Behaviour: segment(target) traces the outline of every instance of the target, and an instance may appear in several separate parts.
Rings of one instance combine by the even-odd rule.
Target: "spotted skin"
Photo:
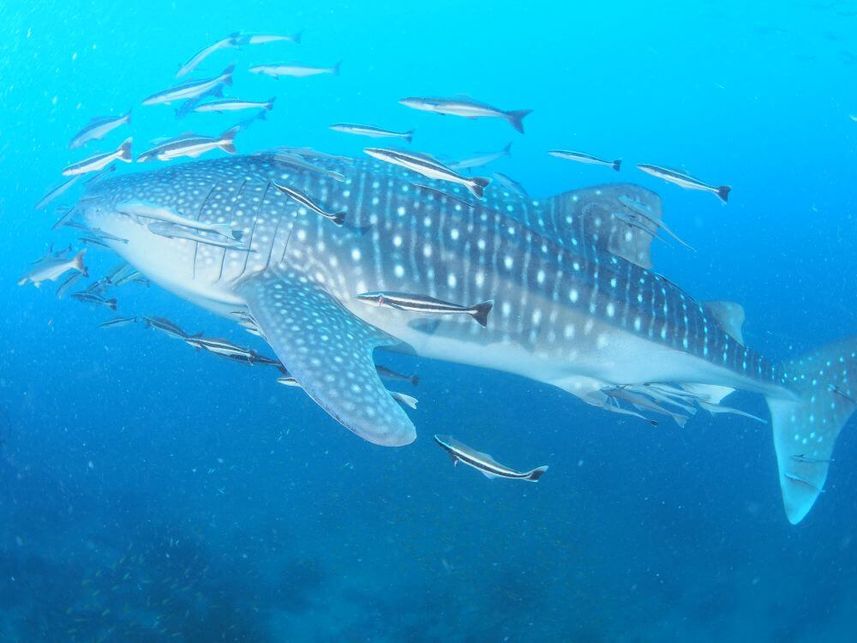
[[[532,200],[492,183],[478,202],[461,186],[427,178],[372,159],[351,160],[292,150],[287,157],[273,153],[189,163],[103,181],[92,187],[78,206],[88,224],[130,241],[112,247],[148,277],[189,300],[224,315],[247,306],[275,351],[312,397],[346,427],[380,444],[401,444],[413,438],[413,429],[382,389],[373,368],[367,368],[377,337],[391,338],[424,356],[508,371],[560,387],[590,403],[603,405],[609,388],[655,382],[720,387],[714,403],[735,387],[761,393],[771,404],[781,475],[789,518],[802,517],[815,500],[806,484],[796,493],[794,477],[809,476],[781,443],[785,429],[808,442],[821,436],[830,447],[850,411],[848,401],[837,402],[843,411],[814,415],[817,424],[828,418],[812,439],[813,419],[800,413],[793,422],[777,421],[784,410],[830,397],[830,390],[800,384],[815,362],[774,364],[742,343],[737,325],[723,317],[729,306],[706,306],[651,269],[650,234],[625,222],[623,201],[644,209],[655,222],[661,219],[661,200],[653,193],[635,185],[617,184],[567,192],[546,200]],[[242,250],[222,249],[184,239],[160,239],[115,208],[128,200],[143,201],[204,223],[223,224],[241,232]],[[345,335],[328,340],[327,346],[342,347],[358,327],[372,331],[358,340],[360,358],[350,370],[372,394],[373,417],[391,417],[390,424],[370,422],[363,411],[334,402],[344,389],[321,378],[334,351],[320,345],[307,323],[324,319]],[[464,317],[444,317],[363,305],[355,296],[370,291],[415,293],[458,304],[494,300],[494,306],[485,329]],[[301,331],[272,333],[287,326],[273,296],[298,280],[294,290],[319,307],[317,316],[302,304],[291,310]],[[835,383],[854,399],[855,340],[839,345],[827,359],[844,361]],[[346,226],[335,226],[273,187],[277,181],[344,215]],[[300,338],[322,356],[317,367],[312,361],[291,365]],[[813,463],[821,473],[807,479],[821,490],[828,463]]]

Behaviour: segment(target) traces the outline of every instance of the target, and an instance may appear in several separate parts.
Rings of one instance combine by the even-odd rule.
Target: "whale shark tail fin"
[[[853,337],[822,348],[783,365],[784,377],[789,388],[796,394],[796,398],[786,399],[770,396],[767,400],[771,413],[773,433],[784,505],[788,519],[793,524],[799,523],[807,514],[823,490],[837,437],[857,406],[857,337]]]

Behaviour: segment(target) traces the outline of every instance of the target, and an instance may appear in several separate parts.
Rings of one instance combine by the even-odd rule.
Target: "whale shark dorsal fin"
[[[306,277],[288,269],[270,269],[247,279],[238,288],[239,294],[244,297],[251,314],[274,351],[285,367],[312,399],[343,426],[370,442],[386,446],[399,446],[411,443],[417,437],[414,426],[407,415],[389,394],[378,376],[373,359],[373,351],[376,347],[397,344],[392,338],[364,322],[345,309],[320,286]]]
[[[739,343],[744,345],[743,332],[743,324],[745,320],[745,312],[743,306],[735,302],[723,301],[709,301],[702,304],[706,312],[716,319],[724,331]]]
[[[661,218],[661,201],[657,194],[639,186],[628,184],[613,184],[569,191],[553,197],[548,202],[547,215],[541,224],[536,223],[543,233],[554,238],[561,244],[576,246],[581,243],[588,243],[603,251],[623,258],[645,269],[652,268],[651,249],[652,240],[657,234]]]

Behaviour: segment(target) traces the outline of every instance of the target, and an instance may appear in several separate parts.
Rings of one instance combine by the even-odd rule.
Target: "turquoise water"
[[[162,2],[4,3],[0,8],[0,210],[5,234],[0,292],[4,305],[0,349],[0,639],[14,641],[848,641],[857,630],[857,497],[855,420],[842,431],[824,492],[806,521],[791,527],[783,513],[769,427],[739,417],[698,414],[682,429],[664,422],[656,428],[587,406],[561,391],[515,376],[404,356],[389,357],[389,366],[419,375],[416,443],[404,449],[375,448],[342,429],[299,391],[278,386],[268,370],[226,362],[138,326],[101,330],[110,312],[55,298],[53,285],[17,287],[30,262],[77,239],[73,230],[50,231],[58,213],[32,207],[60,179],[60,169],[96,151],[110,151],[130,132],[140,153],[151,139],[191,131],[216,135],[245,116],[195,114],[179,121],[168,106],[140,107],[141,99],[172,84],[179,65],[196,51],[231,33],[302,33],[302,44],[274,43],[217,52],[201,64],[194,77],[208,77],[236,63],[233,97],[278,100],[270,115],[238,136],[239,153],[286,145],[356,156],[374,141],[329,131],[333,122],[354,121],[416,131],[413,149],[453,159],[498,150],[512,141],[512,154],[491,167],[521,182],[534,197],[615,180],[635,181],[660,193],[669,226],[696,250],[655,242],[655,269],[700,299],[730,299],[745,305],[747,343],[778,360],[855,333],[857,121],[857,2],[761,3],[632,3],[560,7],[559,3],[258,3],[251,7],[215,1],[207,4]],[[260,340],[158,288],[129,285],[116,292],[120,314],[152,314],[271,353]],[[448,432],[514,466],[551,465],[538,485],[488,479],[450,463],[429,437]],[[412,95],[469,95],[506,109],[532,109],[522,136],[502,122],[419,113],[396,102]],[[727,207],[707,193],[685,191],[634,170],[635,162],[668,165],[734,188]],[[133,125],[79,151],[66,143],[92,117],[131,109]],[[331,66],[342,61],[340,75],[275,80],[248,74],[249,66],[277,61]],[[622,173],[547,157],[557,147],[625,161]],[[767,418],[763,399],[739,392],[729,403]],[[91,250],[90,268],[96,279],[117,262],[110,252]]]

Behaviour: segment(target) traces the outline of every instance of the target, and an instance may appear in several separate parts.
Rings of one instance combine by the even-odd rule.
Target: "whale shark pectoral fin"
[[[351,314],[317,284],[294,271],[278,269],[264,272],[249,279],[239,286],[238,291],[245,299],[253,317],[279,359],[312,399],[341,424],[367,441],[384,446],[401,446],[411,443],[416,437],[414,425],[406,414],[388,393],[377,374],[372,353],[376,347],[396,344],[395,340]]]

